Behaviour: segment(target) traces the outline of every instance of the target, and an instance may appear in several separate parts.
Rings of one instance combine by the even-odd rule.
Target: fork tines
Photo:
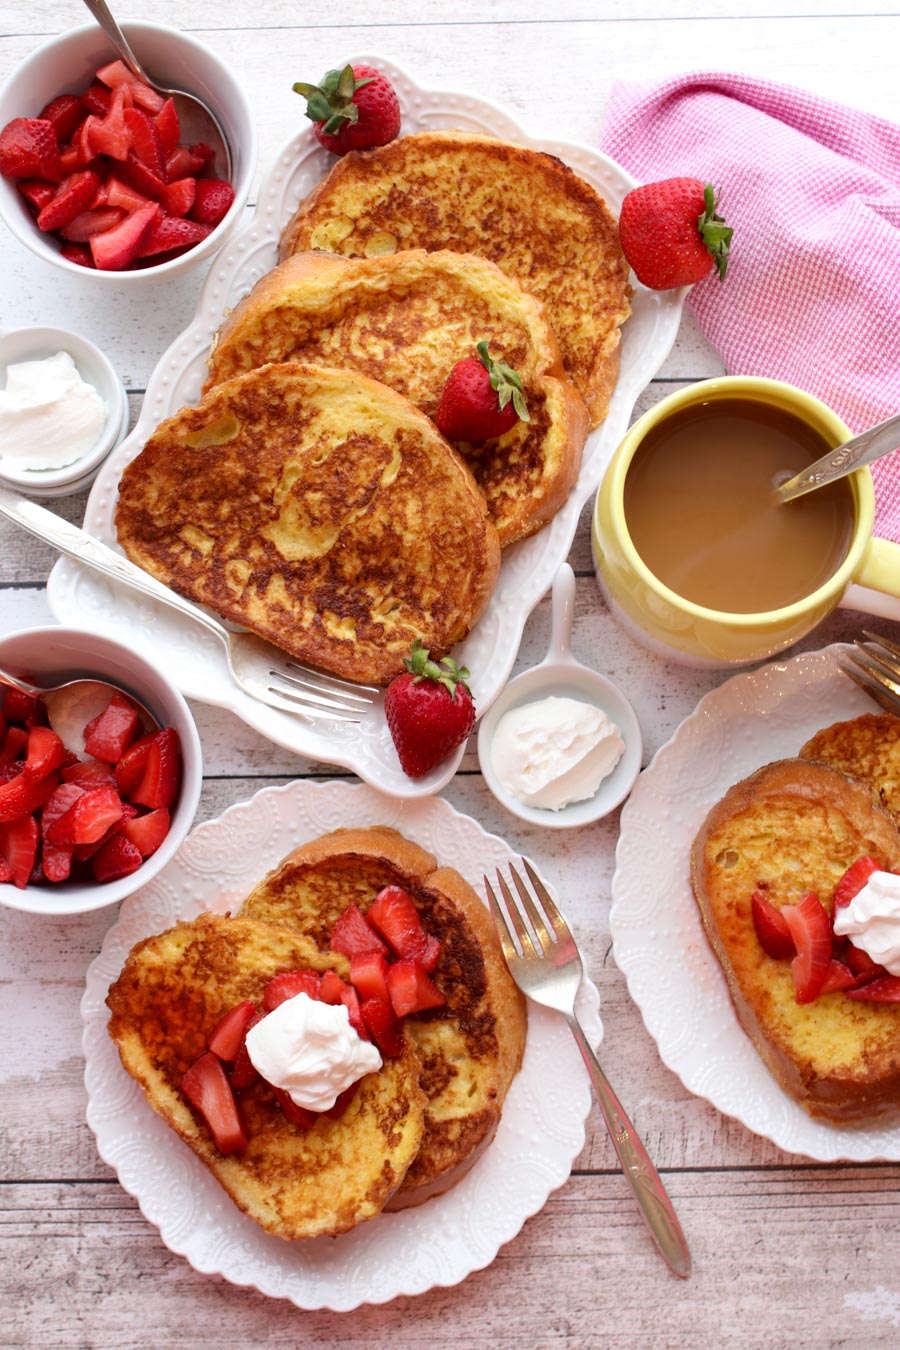
[[[526,956],[543,954],[557,941],[571,940],[571,935],[565,920],[556,906],[543,883],[527,859],[523,859],[523,864],[544,912],[539,909],[521,876],[511,863],[509,870],[521,903],[517,903],[501,871],[497,869],[497,881],[522,954]],[[512,937],[507,920],[486,876],[484,882],[489,901],[507,957],[504,935],[508,937],[512,947]],[[523,907],[530,923],[529,929],[522,912]]]
[[[857,650],[846,657],[847,664],[840,663],[839,668],[888,712],[894,714],[900,713],[900,645],[864,630],[865,642],[858,640],[854,644]]]
[[[334,676],[309,670],[293,662],[289,662],[284,666],[269,669],[270,679],[277,682],[269,686],[272,693],[297,704],[298,710],[304,710],[313,715],[319,710],[337,720],[360,721],[372,703],[374,694],[378,692],[377,687],[351,683]]]

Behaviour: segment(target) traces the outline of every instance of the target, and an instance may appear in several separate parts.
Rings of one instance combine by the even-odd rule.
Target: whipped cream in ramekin
[[[0,471],[40,473],[65,467],[81,458],[97,444],[106,423],[107,405],[95,387],[82,379],[70,354],[61,350],[51,357],[10,364],[6,371],[6,388],[0,391]]]
[[[615,768],[625,748],[620,730],[599,707],[574,699],[551,696],[546,698],[510,709],[499,721],[494,732],[491,751],[492,768],[503,787],[525,805],[557,811],[572,803],[592,798],[601,783]]]

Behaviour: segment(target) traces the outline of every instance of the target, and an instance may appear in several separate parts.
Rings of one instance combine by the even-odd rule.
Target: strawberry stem
[[[405,658],[404,663],[408,671],[415,677],[413,683],[420,683],[427,678],[442,685],[448,692],[451,698],[455,699],[457,686],[461,686],[471,695],[467,681],[471,677],[466,667],[460,667],[452,658],[446,657],[439,663],[430,659],[429,650],[422,647],[421,639],[417,638],[413,642],[409,658]]]
[[[358,120],[358,109],[353,100],[356,91],[372,82],[372,77],[356,79],[352,66],[348,64],[343,69],[328,71],[319,86],[303,82],[295,82],[292,87],[294,91],[307,99],[306,117],[314,122],[323,124],[323,130],[330,135],[338,134],[345,122],[354,125]]]
[[[491,387],[498,392],[500,410],[505,409],[511,398],[518,417],[525,422],[529,422],[530,418],[524,396],[521,377],[505,363],[501,361],[495,361],[489,356],[488,343],[485,339],[476,344],[478,354],[489,375]]]
[[[707,183],[704,190],[704,211],[698,216],[697,223],[703,241],[714,262],[720,281],[725,278],[733,229],[725,224],[724,218],[717,213],[719,198],[716,194],[712,185]]]

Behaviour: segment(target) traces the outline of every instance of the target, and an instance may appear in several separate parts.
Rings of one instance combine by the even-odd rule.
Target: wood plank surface
[[[691,1094],[662,1063],[613,959],[608,916],[619,814],[578,832],[539,831],[506,814],[487,791],[472,743],[444,797],[538,862],[570,903],[590,975],[600,990],[605,1035],[600,1057],[665,1179],[691,1244],[696,1270],[687,1283],[669,1276],[647,1239],[595,1107],[571,1178],[488,1266],[458,1286],[347,1313],[309,1312],[196,1271],[168,1250],[99,1156],[86,1121],[79,1006],[87,970],[115,911],[57,920],[0,910],[0,1019],[6,1051],[0,1059],[0,1346],[230,1346],[491,1347],[897,1346],[900,1342],[900,1276],[895,1251],[900,1173],[897,1163],[825,1167],[783,1152]],[[252,9],[234,0],[159,0],[152,6],[119,0],[118,17],[175,24],[195,33],[226,60],[254,98],[262,168],[305,120],[291,85],[359,52],[380,52],[430,88],[446,86],[493,99],[532,132],[597,145],[613,80],[652,80],[691,69],[743,70],[798,85],[898,121],[900,109],[894,54],[900,47],[897,0],[791,0],[781,9],[764,0],[708,0],[537,0],[525,10],[508,0],[403,0],[379,10],[363,0],[316,12],[279,0]],[[133,421],[155,362],[193,315],[206,269],[113,305],[82,279],[52,274],[0,227],[0,328],[59,322],[101,342],[128,388]],[[704,693],[728,677],[663,662],[632,642],[607,613],[593,577],[587,508],[570,555],[577,577],[574,653],[621,683],[639,712],[648,762]],[[194,703],[204,751],[204,786],[197,820],[208,820],[260,789],[302,776],[331,777],[334,771],[272,745],[229,713]],[[53,551],[0,520],[0,634],[54,621],[43,590]],[[5,79],[44,38],[89,20],[77,0],[0,6],[0,79]],[[686,315],[675,347],[634,411],[636,415],[681,384],[721,372],[720,360]],[[527,623],[515,670],[542,659],[550,635],[550,606],[545,598]],[[857,634],[861,615],[840,609],[798,647],[810,650]],[[81,521],[84,495],[52,503],[66,519]]]

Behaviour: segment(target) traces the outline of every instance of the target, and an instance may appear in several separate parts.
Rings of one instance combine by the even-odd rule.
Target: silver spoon
[[[849,474],[859,468],[867,465],[900,447],[900,414],[895,414],[830,451],[812,464],[775,488],[775,496],[778,503],[785,503]]]
[[[162,724],[130,688],[93,676],[77,676],[73,670],[71,677],[54,684],[40,685],[0,668],[0,686],[4,685],[40,699],[45,703],[51,727],[61,734],[67,748],[79,754],[84,754],[84,726],[96,712],[102,711],[114,693],[123,693],[135,706],[141,715],[142,728],[145,733],[158,730]],[[80,692],[85,699],[76,726],[73,722],[73,710]]]
[[[203,141],[216,150],[217,164],[224,163],[224,177],[230,182],[232,178],[232,159],[229,145],[220,121],[207,103],[195,95],[182,90],[165,87],[148,75],[134,54],[127,40],[104,0],[83,0],[86,6],[124,62],[138,78],[164,96],[173,98],[181,125],[190,129],[186,136],[189,141]]]

